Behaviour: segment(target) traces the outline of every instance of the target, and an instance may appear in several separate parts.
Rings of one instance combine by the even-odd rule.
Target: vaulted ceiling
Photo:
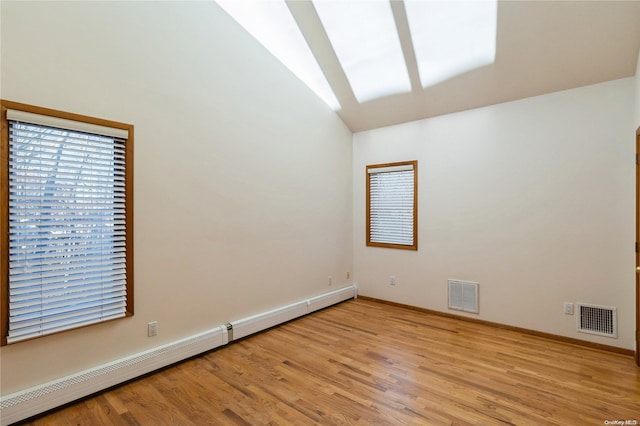
[[[640,46],[640,1],[498,1],[495,55],[494,61],[427,87],[421,84],[416,48],[417,43],[413,43],[405,2],[393,0],[390,4],[410,83],[407,91],[359,102],[312,1],[286,1],[288,8],[310,48],[339,104],[337,113],[352,131],[359,131],[451,113],[631,76],[635,74],[637,57]],[[352,31],[360,31],[355,24]],[[356,0],[342,0],[343,3]]]

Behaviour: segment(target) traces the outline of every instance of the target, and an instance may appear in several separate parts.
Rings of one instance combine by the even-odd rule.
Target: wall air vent
[[[577,330],[580,332],[609,337],[617,338],[617,308],[590,304],[577,303]]]
[[[466,311],[464,312],[479,313],[478,302],[478,288],[479,286],[477,282],[462,281],[449,279],[448,282],[448,309]]]

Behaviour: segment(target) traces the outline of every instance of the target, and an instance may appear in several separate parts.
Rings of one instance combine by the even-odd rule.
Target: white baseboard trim
[[[337,303],[357,297],[357,289],[355,284],[330,292],[230,323],[233,328],[233,334],[229,335],[227,325],[220,325],[204,332],[123,358],[9,395],[0,398],[0,425],[6,425],[17,422],[148,373],[224,345],[232,340],[244,337]]]

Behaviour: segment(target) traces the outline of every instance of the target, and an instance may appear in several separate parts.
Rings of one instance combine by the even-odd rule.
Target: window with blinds
[[[3,272],[3,343],[12,343],[133,314],[131,271],[131,181],[129,159],[132,152],[132,126],[10,103],[3,101],[2,115],[3,123],[2,147],[8,159],[1,172],[8,177],[5,190],[8,197],[3,201],[3,244],[8,244]]]
[[[367,166],[366,200],[367,204],[367,246],[371,246],[417,250],[417,161],[401,162]]]

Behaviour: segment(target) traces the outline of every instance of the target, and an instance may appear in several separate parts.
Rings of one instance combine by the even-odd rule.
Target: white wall
[[[633,78],[629,78],[601,84],[355,134],[354,144],[354,271],[360,294],[445,312],[460,313],[447,310],[447,278],[480,282],[480,315],[462,314],[485,320],[632,349],[634,342],[634,175]],[[365,165],[418,159],[419,183],[419,250],[415,252],[365,246]],[[576,332],[575,317],[563,315],[563,301],[603,304],[618,307],[619,339],[601,338]],[[389,275],[396,275],[396,286],[389,286]]]
[[[223,12],[214,2],[1,2],[1,97],[10,100],[135,124],[135,317],[1,348],[1,393],[5,395],[211,328],[221,324],[329,290],[328,276],[333,275],[333,288],[346,284],[346,272],[352,270],[352,171],[352,136],[339,117]],[[147,338],[146,323],[158,320],[159,336]]]

